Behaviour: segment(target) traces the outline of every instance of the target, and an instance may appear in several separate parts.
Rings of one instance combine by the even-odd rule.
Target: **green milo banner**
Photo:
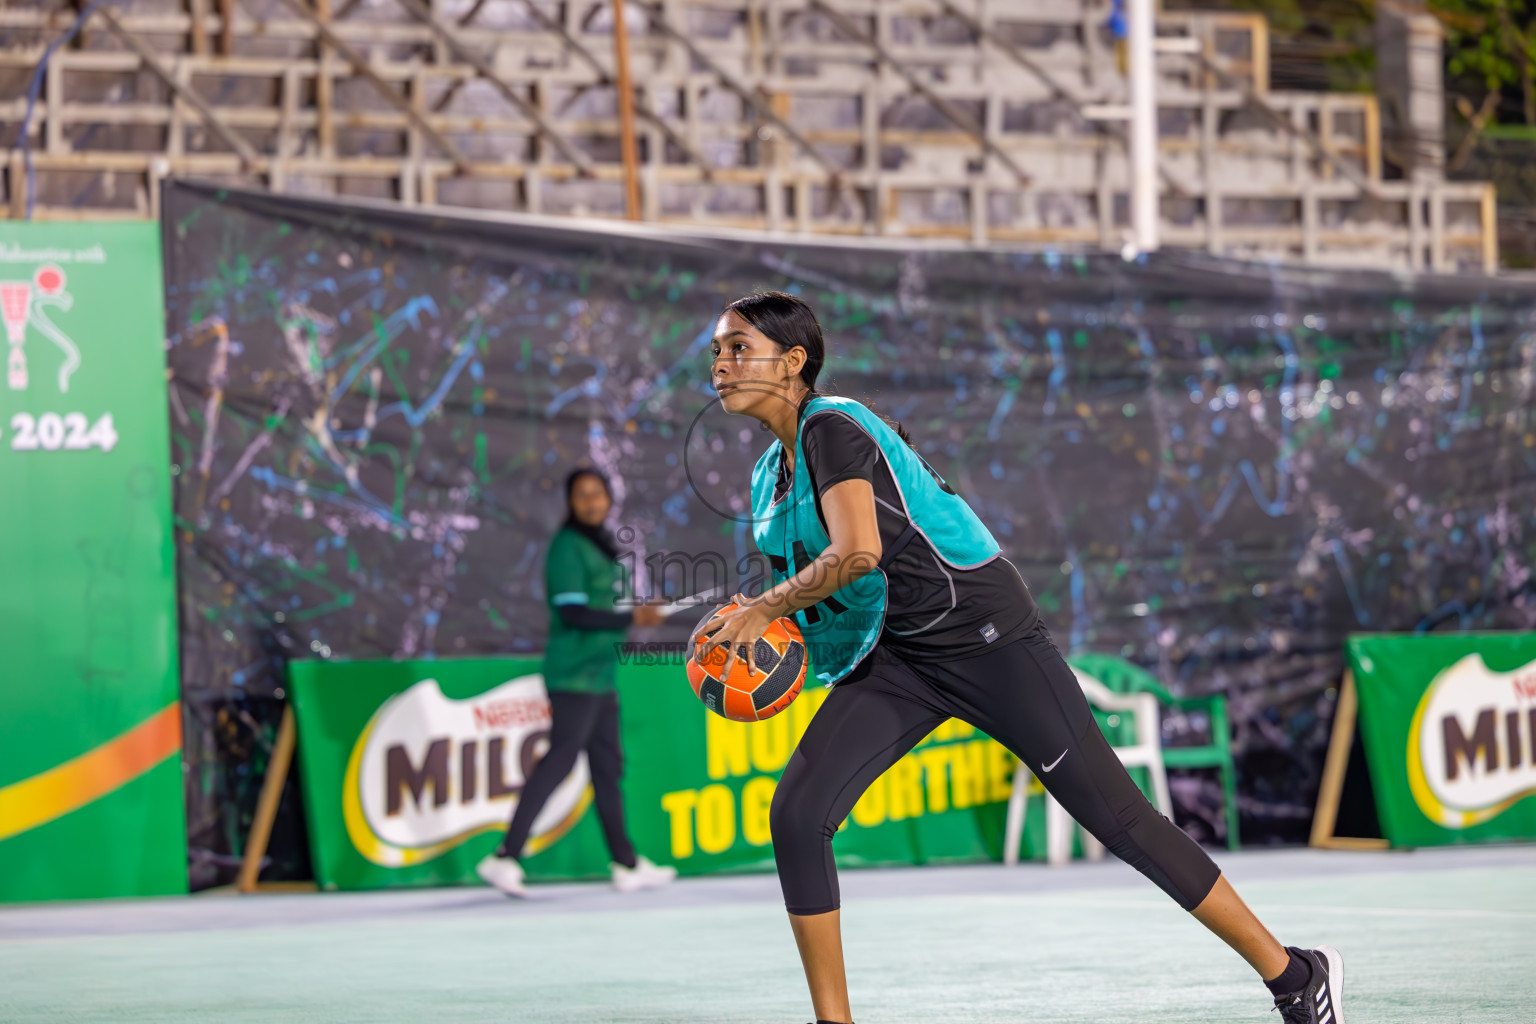
[[[1472,633],[1440,635],[1355,635],[1347,641],[1347,657],[1359,692],[1360,726],[1383,833],[1396,847],[1536,839],[1536,633]]]
[[[0,223],[0,313],[5,333],[0,355],[0,711],[0,901],[186,892],[187,885],[180,741],[161,264],[158,226],[149,223],[73,224]]]
[[[324,889],[472,882],[474,864],[498,842],[528,772],[545,748],[550,715],[536,659],[458,659],[415,662],[296,662],[289,667],[289,683],[297,714],[299,757],[316,878]],[[709,713],[692,694],[677,665],[640,664],[637,658],[619,668],[622,740],[627,757],[623,789],[629,828],[639,852],[688,874],[772,869],[769,808],[778,776],[827,691],[807,688],[784,713],[762,723],[735,723]],[[876,782],[857,804],[834,844],[840,864],[860,865],[974,861],[998,858],[1015,760],[1001,745],[953,719],[941,726]],[[594,812],[586,764],[581,759],[536,821],[524,864],[533,879],[599,878],[607,873],[608,856]],[[1036,781],[1024,837],[1029,850],[1044,850],[1043,807]]]

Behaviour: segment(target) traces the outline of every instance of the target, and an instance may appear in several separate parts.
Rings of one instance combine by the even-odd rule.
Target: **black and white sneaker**
[[[1310,950],[1288,947],[1289,951],[1299,956],[1311,966],[1312,974],[1309,982],[1302,990],[1276,998],[1276,1006],[1285,1024],[1345,1024],[1341,1005],[1344,974],[1342,958],[1336,949],[1325,945]]]

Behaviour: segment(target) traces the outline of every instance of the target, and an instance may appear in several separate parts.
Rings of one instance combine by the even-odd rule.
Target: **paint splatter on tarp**
[[[707,381],[708,335],[724,301],[764,287],[795,291],[817,308],[832,350],[823,381],[904,424],[925,456],[975,507],[1029,583],[1061,648],[1119,653],[1151,669],[1178,692],[1230,694],[1246,841],[1302,839],[1310,818],[1347,631],[1536,626],[1531,567],[1536,555],[1536,337],[1526,290],[1483,278],[1407,280],[1374,274],[1269,269],[1172,254],[1133,264],[1111,257],[674,238],[560,227],[463,221],[174,184],[164,203],[192,848],[210,866],[195,882],[225,877],[255,797],[250,748],[271,732],[286,659],[444,656],[538,651],[544,638],[541,549],[562,514],[562,476],[579,460],[609,472],[635,573],[653,592],[692,593],[673,556],[735,568],[751,547],[742,513],[748,472],[768,436],[719,412]],[[1175,779],[1180,823],[1205,839],[1220,835],[1219,789],[1210,777]],[[1169,718],[1169,740],[1201,723]],[[242,721],[256,740],[226,742]],[[686,622],[659,634],[681,640]]]

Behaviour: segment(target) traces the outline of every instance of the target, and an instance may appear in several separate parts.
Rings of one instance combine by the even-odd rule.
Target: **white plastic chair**
[[[1137,739],[1136,745],[1113,748],[1126,767],[1144,767],[1150,771],[1156,808],[1171,820],[1172,807],[1161,750],[1159,709],[1156,696],[1150,693],[1117,694],[1092,677],[1074,669],[1074,673],[1090,704],[1104,711],[1133,713]],[[1027,804],[1028,784],[1034,773],[1021,761],[1016,770],[1009,802],[1005,832],[1004,864],[1018,864]],[[1047,792],[1045,796],[1047,861],[1052,866],[1067,864],[1071,858],[1073,821],[1064,808]],[[1103,846],[1084,829],[1082,839],[1085,859],[1102,860],[1105,852]]]

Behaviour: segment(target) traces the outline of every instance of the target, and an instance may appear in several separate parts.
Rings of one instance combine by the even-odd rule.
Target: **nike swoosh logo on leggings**
[[[1067,750],[1064,750],[1060,756],[1054,761],[1051,764],[1043,766],[1042,772],[1048,773],[1053,770],[1062,760],[1066,756]]]

